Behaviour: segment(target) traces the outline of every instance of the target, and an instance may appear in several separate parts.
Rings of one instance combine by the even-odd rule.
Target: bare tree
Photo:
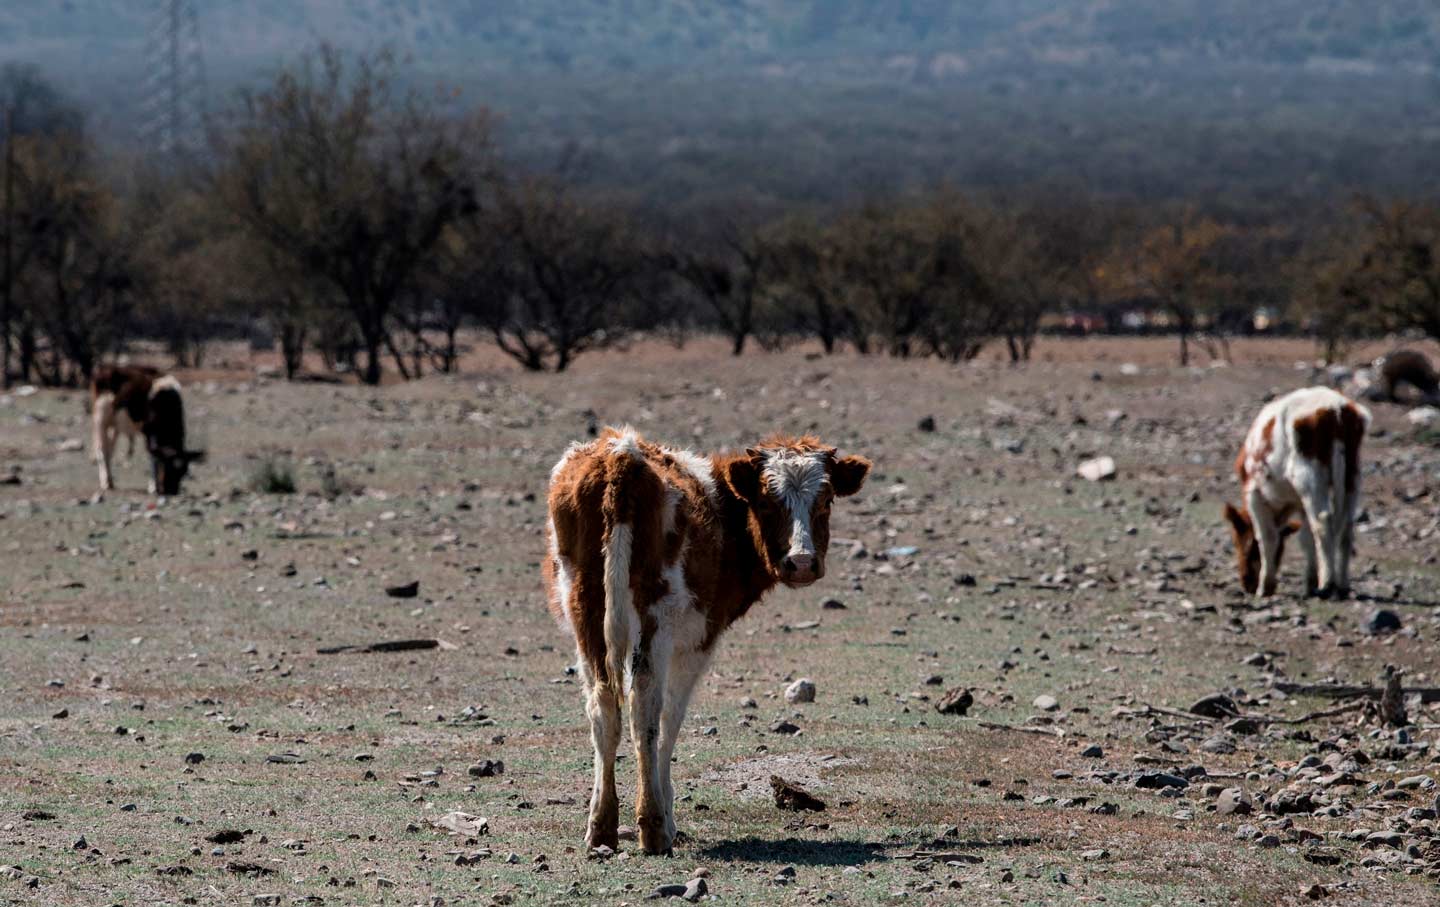
[[[841,339],[852,332],[856,321],[846,305],[846,290],[840,253],[835,238],[830,231],[812,219],[797,218],[782,222],[769,231],[770,291],[780,305],[787,328],[818,337],[826,354],[833,353]]]
[[[1384,204],[1372,199],[1360,199],[1359,208],[1368,225],[1368,236],[1363,237],[1359,265],[1351,279],[1375,302],[1379,316],[1393,329],[1416,328],[1433,338],[1440,339],[1440,205],[1400,202]]]
[[[644,252],[628,220],[604,206],[587,206],[554,183],[530,178],[502,192],[498,204],[500,250],[491,277],[477,276],[495,289],[480,298],[479,320],[491,333],[500,349],[530,370],[564,371],[580,353],[617,342],[624,334],[628,299],[654,260]]]
[[[731,354],[738,356],[743,353],[747,341],[756,331],[762,316],[761,310],[765,303],[766,275],[770,254],[758,230],[742,226],[733,219],[720,218],[717,235],[709,239],[705,250],[679,249],[671,254],[670,259],[674,272],[705,304],[723,333],[731,340]]]
[[[236,115],[235,134],[217,185],[232,210],[255,238],[272,246],[299,269],[329,283],[351,317],[367,358],[361,378],[372,385],[380,381],[392,310],[401,294],[411,288],[419,269],[448,226],[475,212],[477,195],[475,158],[489,153],[488,121],[483,114],[451,117],[438,102],[395,87],[395,67],[391,56],[362,57],[349,64],[335,48],[322,47],[317,56],[279,74],[265,91],[244,95]]]
[[[1224,263],[1225,244],[1235,235],[1235,229],[1189,210],[1172,218],[1169,223],[1153,228],[1142,235],[1137,248],[1116,250],[1126,258],[1116,268],[1127,267],[1134,287],[1153,297],[1172,317],[1179,335],[1179,361],[1182,366],[1189,364],[1189,342],[1212,305],[1230,291],[1234,282]]]

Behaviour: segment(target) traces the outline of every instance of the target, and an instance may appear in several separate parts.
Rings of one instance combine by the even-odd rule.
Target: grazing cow
[[[691,693],[723,631],[777,584],[803,588],[824,575],[832,499],[858,493],[871,465],[864,457],[842,456],[813,437],[775,437],[737,456],[707,456],[656,446],[627,429],[606,429],[594,442],[572,445],[551,472],[546,579],[551,611],[575,637],[594,749],[594,778],[586,844],[617,847],[618,811],[614,766],[621,730],[621,701],[627,694],[638,764],[637,821],[642,848],[651,854],[670,852],[675,836],[670,761]]]
[[[114,488],[111,464],[115,443],[120,434],[126,435],[132,454],[136,435],[143,436],[153,465],[149,490],[151,494],[175,495],[192,462],[203,460],[205,452],[188,450],[185,445],[185,423],[179,383],[172,377],[146,366],[115,366],[97,368],[91,383],[94,454],[98,465],[101,492]]]
[[[1399,349],[1375,360],[1372,367],[1377,380],[1369,394],[1371,399],[1393,402],[1400,402],[1397,391],[1400,384],[1408,384],[1421,394],[1424,402],[1431,403],[1440,401],[1440,377],[1426,356],[1418,351]]]
[[[1360,446],[1371,417],[1366,409],[1327,387],[1313,387],[1295,391],[1267,404],[1256,417],[1234,465],[1242,488],[1242,508],[1226,504],[1223,511],[1232,531],[1242,586],[1247,593],[1269,596],[1275,592],[1285,537],[1297,531],[1306,554],[1305,593],[1345,597],[1349,591],[1349,561],[1353,545],[1353,526],[1360,499]],[[1292,514],[1301,517],[1297,523],[1289,522]]]

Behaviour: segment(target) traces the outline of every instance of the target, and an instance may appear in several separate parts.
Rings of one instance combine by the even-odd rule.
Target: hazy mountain
[[[463,87],[467,96],[502,111],[510,145],[522,154],[551,159],[578,144],[595,178],[635,186],[650,198],[693,197],[710,181],[721,195],[739,185],[757,197],[818,198],[940,177],[992,186],[1054,180],[1156,195],[1218,191],[1299,195],[1324,187],[1434,187],[1430,168],[1440,141],[1440,8],[1430,0],[633,0],[199,0],[210,104],[323,39],[356,50],[390,46],[411,57],[419,78]],[[146,40],[164,0],[36,0],[0,6],[0,58],[34,61],[93,108],[102,132],[124,139],[142,94]]]

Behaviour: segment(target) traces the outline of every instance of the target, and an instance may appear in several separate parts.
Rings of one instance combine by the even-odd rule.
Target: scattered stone
[[[243,831],[231,829],[222,829],[205,837],[205,840],[211,843],[223,845],[237,843],[243,841],[247,833]]]
[[[385,591],[388,596],[399,599],[408,599],[417,597],[419,590],[419,581],[416,580],[405,584],[386,587]]]
[[[1395,612],[1385,609],[1377,609],[1371,613],[1364,625],[1365,631],[1373,636],[1397,631],[1402,628],[1402,622],[1399,616]]]
[[[793,704],[815,702],[816,687],[812,680],[802,678],[795,681],[787,687],[784,694],[786,701]]]
[[[974,703],[974,697],[968,689],[958,687],[948,691],[935,705],[936,711],[942,714],[963,716]]]
[[[1408,422],[1413,425],[1420,426],[1430,425],[1440,419],[1440,409],[1427,405],[1414,408],[1407,413],[1406,417]]]
[[[784,735],[793,736],[801,732],[801,728],[797,725],[782,719],[771,725],[770,732]]]
[[[1099,744],[1092,744],[1081,751],[1080,756],[1086,758],[1093,758],[1098,759],[1104,757],[1104,750]]]
[[[1231,697],[1222,693],[1216,693],[1204,697],[1192,704],[1188,710],[1192,713],[1204,717],[1219,719],[1238,717],[1240,709]]]
[[[1319,900],[1328,896],[1329,892],[1324,886],[1318,883],[1314,883],[1309,886],[1302,889],[1300,893],[1304,897],[1311,900]]]
[[[1082,860],[1089,861],[1097,861],[1107,859],[1111,856],[1110,852],[1103,848],[1084,850],[1081,854]]]
[[[472,777],[493,777],[503,774],[505,769],[503,760],[490,760],[486,759],[472,765],[467,770],[467,774]]]
[[[795,811],[823,811],[826,807],[825,803],[800,787],[781,778],[777,775],[771,775],[770,781],[776,805],[779,809]]]
[[[647,900],[664,899],[670,898],[683,897],[686,893],[688,887],[684,884],[669,884],[667,885],[662,885],[652,890],[646,897]]]
[[[452,833],[469,837],[480,837],[489,834],[488,819],[457,810],[447,813],[438,819],[432,819],[426,820],[433,826]]]
[[[692,903],[697,902],[708,893],[708,885],[704,877],[697,877],[690,880],[686,885],[682,898],[687,901]]]
[[[1261,729],[1260,723],[1253,719],[1241,717],[1233,720],[1224,725],[1224,729],[1231,734],[1244,735],[1251,735],[1258,734]]]
[[[1187,788],[1190,782],[1182,776],[1163,772],[1145,772],[1135,779],[1135,787],[1142,789]]]
[[[821,606],[823,610],[846,610],[846,605],[842,602],[840,600],[831,598],[824,601]]]
[[[194,765],[199,764],[205,760],[204,754],[197,752],[191,752],[186,755],[184,761],[188,764]]]
[[[1047,694],[1043,694],[1036,697],[1032,703],[1033,707],[1045,712],[1056,711],[1059,707],[1057,699],[1053,696]]]
[[[1217,734],[1207,738],[1198,747],[1205,752],[1215,754],[1232,754],[1237,751],[1235,743],[1226,736]]]
[[[917,429],[922,432],[930,433],[936,431],[936,421],[934,417],[930,415],[926,415],[920,419],[917,425]]]
[[[1221,792],[1217,801],[1217,814],[1222,815],[1249,815],[1253,810],[1253,803],[1243,789],[1237,787],[1225,789]]]
[[[1302,813],[1307,814],[1313,812],[1316,806],[1309,791],[1292,787],[1280,789],[1269,801],[1269,810],[1277,815],[1297,814]]]
[[[1115,461],[1110,456],[1102,456],[1084,461],[1077,466],[1076,473],[1079,477],[1091,482],[1096,482],[1112,480],[1116,477],[1117,471]]]

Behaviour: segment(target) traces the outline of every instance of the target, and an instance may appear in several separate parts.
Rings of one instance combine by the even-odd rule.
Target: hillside
[[[578,149],[590,178],[629,187],[656,203],[741,191],[758,199],[822,199],[940,178],[1000,188],[1047,182],[1158,196],[1221,192],[1239,203],[1353,189],[1434,189],[1430,163],[1440,146],[1440,10],[1425,0],[1137,0],[906,0],[414,0],[216,0],[199,4],[212,106],[221,106],[232,91],[323,39],[352,49],[392,46],[410,57],[422,84],[455,85],[504,114],[507,143],[516,154],[551,162]],[[131,138],[143,80],[145,35],[154,18],[155,0],[67,0],[0,7],[0,57],[37,62],[94,110],[99,131],[119,142]]]

